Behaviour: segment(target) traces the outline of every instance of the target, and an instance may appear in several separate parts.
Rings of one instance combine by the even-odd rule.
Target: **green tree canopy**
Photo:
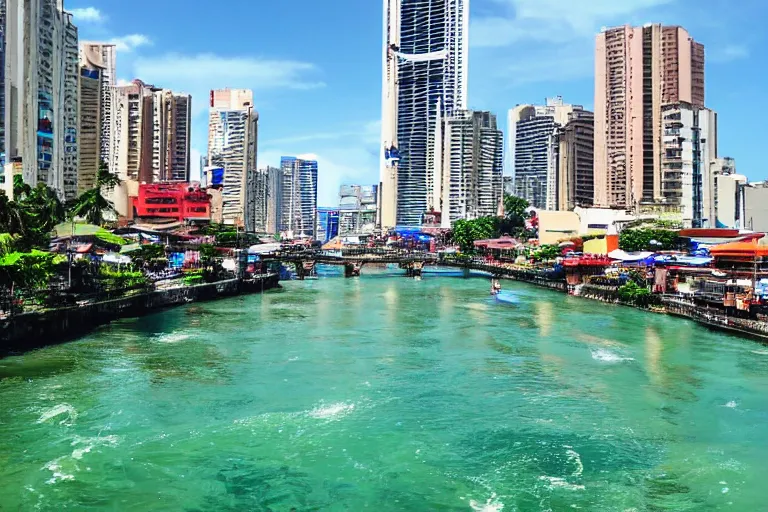
[[[677,248],[679,237],[679,232],[677,231],[662,229],[625,229],[620,233],[619,240],[619,248],[627,252],[655,250],[671,250]],[[651,244],[652,241],[658,242],[659,245]]]
[[[482,217],[474,220],[459,220],[454,224],[453,231],[453,242],[459,246],[462,252],[468,253],[474,251],[474,241],[491,238],[495,238],[499,236],[499,228],[500,220],[496,217]]]

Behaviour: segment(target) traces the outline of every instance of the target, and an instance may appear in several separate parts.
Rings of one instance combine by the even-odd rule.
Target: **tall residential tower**
[[[686,30],[680,27],[653,24],[642,27],[623,26],[606,30],[597,36],[595,60],[595,167],[594,172],[595,204],[599,206],[635,209],[640,203],[659,203],[664,201],[662,163],[662,105],[680,103],[690,104],[693,109],[704,109],[704,47],[692,39]]]
[[[429,160],[434,142],[435,130],[439,117],[450,117],[455,111],[466,109],[467,87],[469,0],[384,0],[383,35],[382,142],[380,188],[380,224],[382,228],[391,228],[397,225],[418,226],[428,207],[430,174]]]

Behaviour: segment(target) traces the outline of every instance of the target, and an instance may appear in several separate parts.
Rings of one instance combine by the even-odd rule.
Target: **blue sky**
[[[65,9],[74,12],[81,40],[112,40],[118,44],[118,78],[128,81],[135,78],[193,95],[193,148],[205,154],[207,133],[207,96],[210,88],[252,88],[260,115],[259,165],[278,165],[280,155],[314,155],[319,163],[319,204],[335,205],[340,183],[377,183],[381,100],[382,6],[378,0],[286,1],[258,0],[219,0],[215,2],[190,2],[186,0],[65,0]],[[504,129],[507,110],[517,104],[542,102],[545,97],[562,95],[567,102],[593,107],[593,36],[604,26],[658,22],[683,25],[707,48],[706,105],[719,113],[719,155],[735,157],[738,170],[754,181],[768,178],[764,155],[763,116],[753,114],[765,104],[767,59],[765,24],[768,19],[768,1],[753,0],[471,0],[469,107],[496,112]]]

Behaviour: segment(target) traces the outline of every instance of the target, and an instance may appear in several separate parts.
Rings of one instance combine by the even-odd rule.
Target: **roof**
[[[759,245],[756,239],[748,242],[734,242],[720,245],[710,248],[710,252],[714,257],[768,257],[768,246],[764,245]]]
[[[519,241],[513,238],[509,237],[503,237],[496,239],[492,239],[478,240],[474,242],[475,247],[479,247],[489,249],[494,249],[498,250],[503,249],[513,249],[519,245],[520,245]]]

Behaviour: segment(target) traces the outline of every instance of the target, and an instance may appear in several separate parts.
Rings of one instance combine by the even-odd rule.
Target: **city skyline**
[[[313,29],[275,47],[273,29],[233,35],[224,42],[186,36],[140,13],[154,4],[140,0],[129,8],[111,0],[96,2],[68,0],[66,9],[74,11],[82,40],[115,40],[119,46],[118,79],[130,80],[136,77],[193,95],[194,149],[204,153],[207,117],[203,108],[207,102],[194,100],[213,87],[253,87],[260,116],[259,165],[279,165],[280,156],[287,154],[316,158],[320,165],[319,203],[332,203],[341,182],[377,182],[379,173],[381,93],[381,4],[347,2],[342,18],[318,5],[263,5],[258,8],[259,20],[290,18],[299,26],[310,28],[320,25],[327,27],[320,33]],[[707,50],[707,104],[719,114],[719,153],[736,158],[740,172],[755,180],[764,179],[767,173],[760,168],[757,120],[738,106],[744,97],[756,97],[766,57],[755,50],[762,40],[759,21],[768,15],[768,5],[748,0],[743,9],[735,10],[715,1],[694,4],[686,0],[625,2],[607,9],[592,2],[571,2],[560,10],[523,0],[502,2],[474,0],[471,8],[469,108],[488,110],[498,114],[500,126],[507,133],[504,112],[518,104],[541,103],[545,97],[562,95],[568,102],[594,108],[594,38],[603,25],[642,24],[648,21],[683,25]],[[204,28],[218,19],[223,22],[222,13],[203,16],[194,6],[180,10],[172,0],[160,10],[178,15],[179,26]],[[233,1],[232,9],[254,10],[249,2]],[[728,25],[741,28],[739,34],[721,29]],[[346,15],[357,20],[355,24],[345,23]]]

